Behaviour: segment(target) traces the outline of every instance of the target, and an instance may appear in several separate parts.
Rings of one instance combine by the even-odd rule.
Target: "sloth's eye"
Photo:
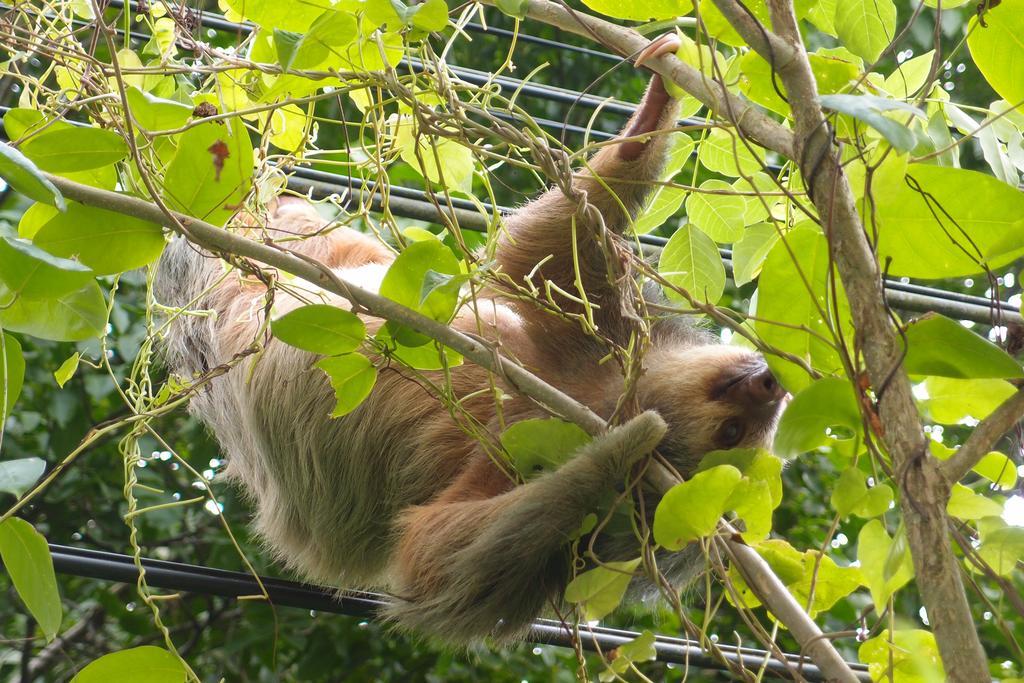
[[[744,435],[744,426],[741,420],[735,418],[726,421],[719,430],[718,439],[722,447],[727,448],[731,448],[735,446],[740,442]]]

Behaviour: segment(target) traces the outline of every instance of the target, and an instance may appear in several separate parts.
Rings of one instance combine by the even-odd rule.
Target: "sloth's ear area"
[[[668,94],[661,76],[655,73],[644,97],[636,112],[621,134],[625,138],[640,136],[670,127],[674,124],[673,119],[678,108],[677,102]],[[640,66],[649,61],[666,54],[675,53],[681,45],[679,37],[674,33],[668,33],[651,42],[635,59],[636,66]],[[647,140],[630,140],[617,146],[619,157],[625,161],[634,161],[641,157],[648,147]]]

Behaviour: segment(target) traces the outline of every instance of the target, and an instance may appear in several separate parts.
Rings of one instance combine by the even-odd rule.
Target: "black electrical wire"
[[[155,588],[231,598],[261,595],[260,585],[251,574],[147,558],[142,560],[147,584]],[[388,602],[388,596],[374,593],[349,591],[340,594],[334,589],[275,578],[260,578],[274,606],[299,608],[375,620]],[[63,545],[49,544],[55,570],[60,573],[107,581],[132,584],[138,581],[138,570],[131,556]],[[719,645],[724,657],[732,663],[755,671],[763,666],[773,675],[788,678],[791,671],[797,671],[808,681],[825,681],[824,675],[810,660],[789,653],[783,663],[764,650]],[[706,653],[695,641],[658,635],[654,638],[658,661],[692,666],[704,669],[728,670],[722,662]],[[586,651],[607,653],[641,634],[635,632],[611,628],[581,626],[579,641]],[[556,620],[538,619],[526,638],[529,642],[566,647],[573,646],[573,630]],[[870,682],[866,666],[850,663],[850,667],[861,681]]]

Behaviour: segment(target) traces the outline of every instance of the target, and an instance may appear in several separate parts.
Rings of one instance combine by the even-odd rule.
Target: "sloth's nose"
[[[749,401],[754,404],[766,404],[773,403],[783,398],[787,394],[769,369],[765,366],[752,374],[743,382],[744,393]]]

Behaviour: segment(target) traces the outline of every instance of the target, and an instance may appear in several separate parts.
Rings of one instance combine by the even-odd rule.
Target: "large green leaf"
[[[4,286],[0,286],[0,302],[15,301],[7,307],[0,310],[0,326],[8,330],[54,341],[81,341],[102,335],[107,319],[107,307],[102,291],[96,282],[92,282],[83,289],[57,299],[29,301],[14,297]]]
[[[865,581],[871,592],[876,609],[883,610],[888,601],[889,597],[912,579],[914,572],[910,554],[905,542],[896,542],[888,534],[882,522],[877,519],[872,519],[866,523],[859,533],[857,555]]]
[[[237,14],[263,27],[280,29],[297,32],[305,32],[317,17],[333,6],[330,0],[305,0],[301,2],[282,2],[278,0],[224,0],[224,4]]]
[[[92,662],[83,669],[72,679],[72,683],[181,683],[186,680],[187,673],[181,660],[169,651],[155,646],[141,646],[105,655]]]
[[[554,418],[523,420],[512,425],[501,434],[500,440],[510,458],[515,470],[525,478],[529,478],[544,471],[552,471],[568,460],[579,448],[590,441],[591,437],[577,425]]]
[[[155,131],[179,128],[184,125],[192,115],[193,107],[173,100],[162,99],[134,87],[128,87],[126,93],[131,113],[136,122],[143,128],[150,131]]]
[[[758,223],[746,229],[741,239],[734,244],[732,254],[733,280],[738,287],[753,280],[760,271],[762,265],[779,238],[779,230],[773,223]]]
[[[713,533],[720,518],[728,509],[728,504],[742,476],[739,470],[729,465],[720,465],[697,473],[689,480],[673,486],[663,497],[656,509],[653,527],[654,537],[658,544],[670,550],[679,550],[688,543]]]
[[[930,377],[925,381],[928,397],[925,404],[933,420],[943,424],[954,424],[968,417],[980,420],[986,417],[1000,404],[1014,394],[1017,390],[1013,385],[1003,379],[955,379],[943,377]]]
[[[619,0],[583,0],[583,4],[596,12],[613,18],[640,21],[644,21],[674,18],[688,13],[693,9],[690,0],[636,0],[629,2],[623,2]]]
[[[178,141],[178,150],[168,166],[164,180],[164,196],[170,208],[207,221],[219,226],[224,225],[240,207],[251,186],[253,163],[252,147],[247,131],[239,118],[233,118],[229,123],[205,122],[182,133]]]
[[[52,641],[59,629],[62,617],[62,609],[52,561],[45,538],[26,521],[13,516],[0,524],[0,557],[18,595],[38,623],[48,641]]]
[[[747,208],[746,200],[743,196],[734,194],[735,190],[731,185],[721,180],[712,179],[703,182],[698,191],[691,193],[686,200],[686,210],[689,221],[714,241],[720,243],[732,243],[739,239],[743,233],[745,215]]]
[[[600,619],[612,611],[619,605],[632,578],[633,573],[640,563],[640,557],[634,560],[622,562],[606,562],[603,566],[584,572],[572,580],[565,589],[565,599],[571,603],[583,604],[585,608],[585,616],[588,621]]]
[[[907,325],[905,336],[908,350],[903,362],[908,373],[968,379],[975,378],[1019,378],[1024,376],[1021,366],[1005,351],[955,321],[935,313],[929,313]]]
[[[879,635],[862,643],[858,650],[858,660],[867,665],[872,680],[877,681],[885,680],[900,683],[933,683],[947,680],[942,662],[934,635],[927,631],[919,629],[897,630],[890,635],[889,629],[884,629]],[[876,603],[876,609],[881,608]]]
[[[424,286],[430,273],[455,276],[460,274],[459,261],[448,247],[436,239],[431,239],[413,243],[403,250],[389,268],[381,283],[380,294],[438,321],[445,322],[454,314],[460,291],[455,287],[434,287],[424,299]]]
[[[46,462],[39,457],[31,457],[6,461],[0,461],[0,491],[19,496],[33,486],[45,470]]]
[[[892,146],[904,152],[912,150],[917,144],[916,137],[907,125],[886,116],[886,112],[901,112],[925,119],[925,113],[916,107],[905,102],[871,95],[832,94],[820,96],[820,100],[823,107],[851,116],[866,123],[883,135]]]
[[[353,14],[340,10],[330,10],[317,17],[307,33],[297,33],[274,27],[273,37],[278,60],[283,69],[312,69],[324,62],[332,52],[355,41],[359,32],[357,21]]]
[[[125,158],[128,153],[128,146],[119,134],[110,130],[88,127],[70,127],[49,129],[25,142],[21,149],[40,168],[51,173],[61,173],[93,169],[112,164]]]
[[[998,3],[991,1],[983,16],[984,28],[975,16],[969,23],[967,42],[975,64],[995,91],[1004,99],[1016,105],[1024,99],[1024,0],[1004,0]]]
[[[825,238],[817,229],[798,226],[777,242],[762,266],[757,297],[755,329],[764,341],[805,361],[824,374],[833,374],[843,369],[837,350],[828,342],[833,338],[826,321],[834,317],[831,299],[832,281],[828,274],[829,257]],[[767,360],[777,378],[793,394],[809,384],[810,378],[804,370],[790,362],[770,355]],[[847,340],[852,339],[852,332],[849,328],[849,306],[844,293],[840,290],[836,304],[838,311],[837,322],[843,327]]]
[[[714,127],[700,145],[698,153],[698,159],[702,165],[711,170],[729,177],[749,176],[764,169],[763,150],[732,131]],[[751,151],[751,146],[757,153]]]
[[[365,326],[357,315],[332,305],[312,304],[293,310],[273,321],[272,328],[274,336],[287,344],[314,353],[329,356],[353,352],[361,345],[366,333]]]
[[[316,366],[326,373],[335,392],[337,402],[331,417],[339,417],[347,414],[359,406],[369,395],[376,381],[378,371],[367,358],[356,352],[344,355],[325,358],[317,362]]]
[[[61,193],[39,170],[27,157],[18,150],[8,144],[0,144],[0,176],[15,190],[31,199],[54,206],[63,212],[65,208],[65,202]]]
[[[723,262],[714,241],[695,226],[685,223],[671,237],[661,253],[657,271],[672,285],[683,288],[696,299],[716,304],[723,294],[726,276]],[[669,298],[678,301],[685,301],[684,297],[673,289],[665,287],[665,292]]]
[[[77,261],[58,257],[43,250],[26,240],[0,235],[0,280],[14,293],[25,299],[58,298],[84,287],[93,278],[93,271]]]
[[[26,365],[20,342],[14,337],[5,332],[1,332],[3,344],[3,362],[0,366],[0,422],[9,415],[22,389]],[[5,405],[2,401],[3,395],[7,395]]]
[[[829,434],[829,430],[838,427],[857,433],[861,426],[861,419],[854,393],[847,381],[836,378],[825,378],[815,382],[798,393],[787,407],[780,421],[774,444],[774,451],[779,457],[790,458],[819,447],[835,443],[836,437]]]
[[[1024,193],[988,175],[963,169],[912,163],[906,172],[910,184],[883,184],[873,188],[879,236],[878,249],[880,259],[884,264],[889,258],[888,271],[890,275],[918,278],[949,278],[983,273],[986,267],[999,268],[1024,255]]]
[[[896,7],[892,0],[838,0],[834,20],[834,27],[839,38],[846,47],[869,62],[875,62],[895,36],[897,14]]]
[[[65,213],[57,214],[39,229],[32,240],[36,246],[54,255],[66,258],[75,258],[99,275],[118,273],[148,264],[156,260],[163,250],[165,243],[161,226],[115,212],[71,202]]]

